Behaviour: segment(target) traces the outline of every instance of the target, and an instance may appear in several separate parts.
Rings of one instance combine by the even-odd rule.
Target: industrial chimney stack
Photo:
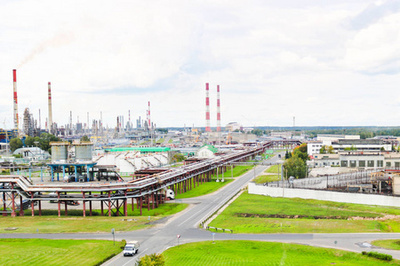
[[[14,108],[14,129],[17,129],[18,131],[19,125],[18,112],[18,108],[17,91],[17,82],[16,73],[16,69],[13,69],[13,90]]]
[[[220,106],[220,88],[218,84],[217,86],[217,132],[220,132],[221,130],[221,123]]]
[[[50,134],[51,133],[53,133],[53,127],[52,110],[52,106],[51,89],[51,82],[48,82],[48,111],[49,119],[48,124]]]
[[[211,132],[210,123],[210,113],[209,96],[209,83],[206,83],[206,132]]]
[[[148,121],[148,126],[150,130],[152,129],[151,122],[150,107],[150,101],[148,101],[148,108],[147,115],[148,113],[147,121],[148,119],[147,123]]]

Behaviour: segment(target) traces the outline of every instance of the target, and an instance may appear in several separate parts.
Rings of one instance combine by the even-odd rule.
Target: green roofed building
[[[105,149],[106,152],[125,152],[134,151],[138,151],[142,154],[150,153],[167,152],[171,150],[169,147],[119,147],[117,148]]]
[[[198,158],[211,158],[215,157],[215,153],[219,152],[217,151],[219,150],[212,145],[203,145],[196,153]]]

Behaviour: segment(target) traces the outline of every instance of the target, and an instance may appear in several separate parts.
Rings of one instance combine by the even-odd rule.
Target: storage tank
[[[392,191],[393,195],[400,195],[400,176],[393,176],[392,185]]]
[[[68,155],[68,150],[69,142],[52,142],[50,143],[51,147],[52,162],[64,163],[67,161]]]
[[[91,162],[92,160],[92,150],[93,144],[91,143],[81,143],[79,144],[75,144],[75,158],[76,162]]]

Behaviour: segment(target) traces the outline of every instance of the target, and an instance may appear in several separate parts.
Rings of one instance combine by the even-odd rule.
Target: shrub
[[[362,251],[362,255],[367,255],[367,256],[376,258],[381,260],[390,261],[393,259],[391,255],[379,253],[377,252],[370,252]]]
[[[161,266],[165,265],[165,260],[162,254],[158,254],[154,253],[152,254],[143,256],[137,263],[136,265],[139,266]]]

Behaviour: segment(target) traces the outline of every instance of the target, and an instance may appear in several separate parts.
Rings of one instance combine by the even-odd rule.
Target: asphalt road
[[[257,175],[263,172],[268,166],[257,166],[255,169],[250,171],[215,193],[193,199],[181,200],[192,204],[184,211],[171,217],[161,220],[161,222],[151,229],[128,232],[117,232],[115,236],[117,240],[124,239],[128,241],[138,240],[141,244],[139,250],[139,254],[133,257],[124,257],[120,254],[103,265],[116,265],[120,266],[133,265],[139,257],[148,254],[162,252],[168,248],[178,244],[178,240],[177,236],[180,235],[179,244],[208,240],[212,240],[212,232],[199,228],[199,223],[212,214],[223,205],[251,180]],[[357,252],[374,250],[392,255],[395,259],[400,259],[400,251],[396,251],[380,249],[369,245],[368,242],[377,239],[400,239],[400,234],[386,233],[332,234],[243,234],[215,233],[215,240],[252,240],[294,243],[325,247],[342,249]],[[0,238],[36,238],[61,239],[112,239],[111,233],[107,234],[2,234]],[[277,155],[269,161],[273,162],[277,160]]]

